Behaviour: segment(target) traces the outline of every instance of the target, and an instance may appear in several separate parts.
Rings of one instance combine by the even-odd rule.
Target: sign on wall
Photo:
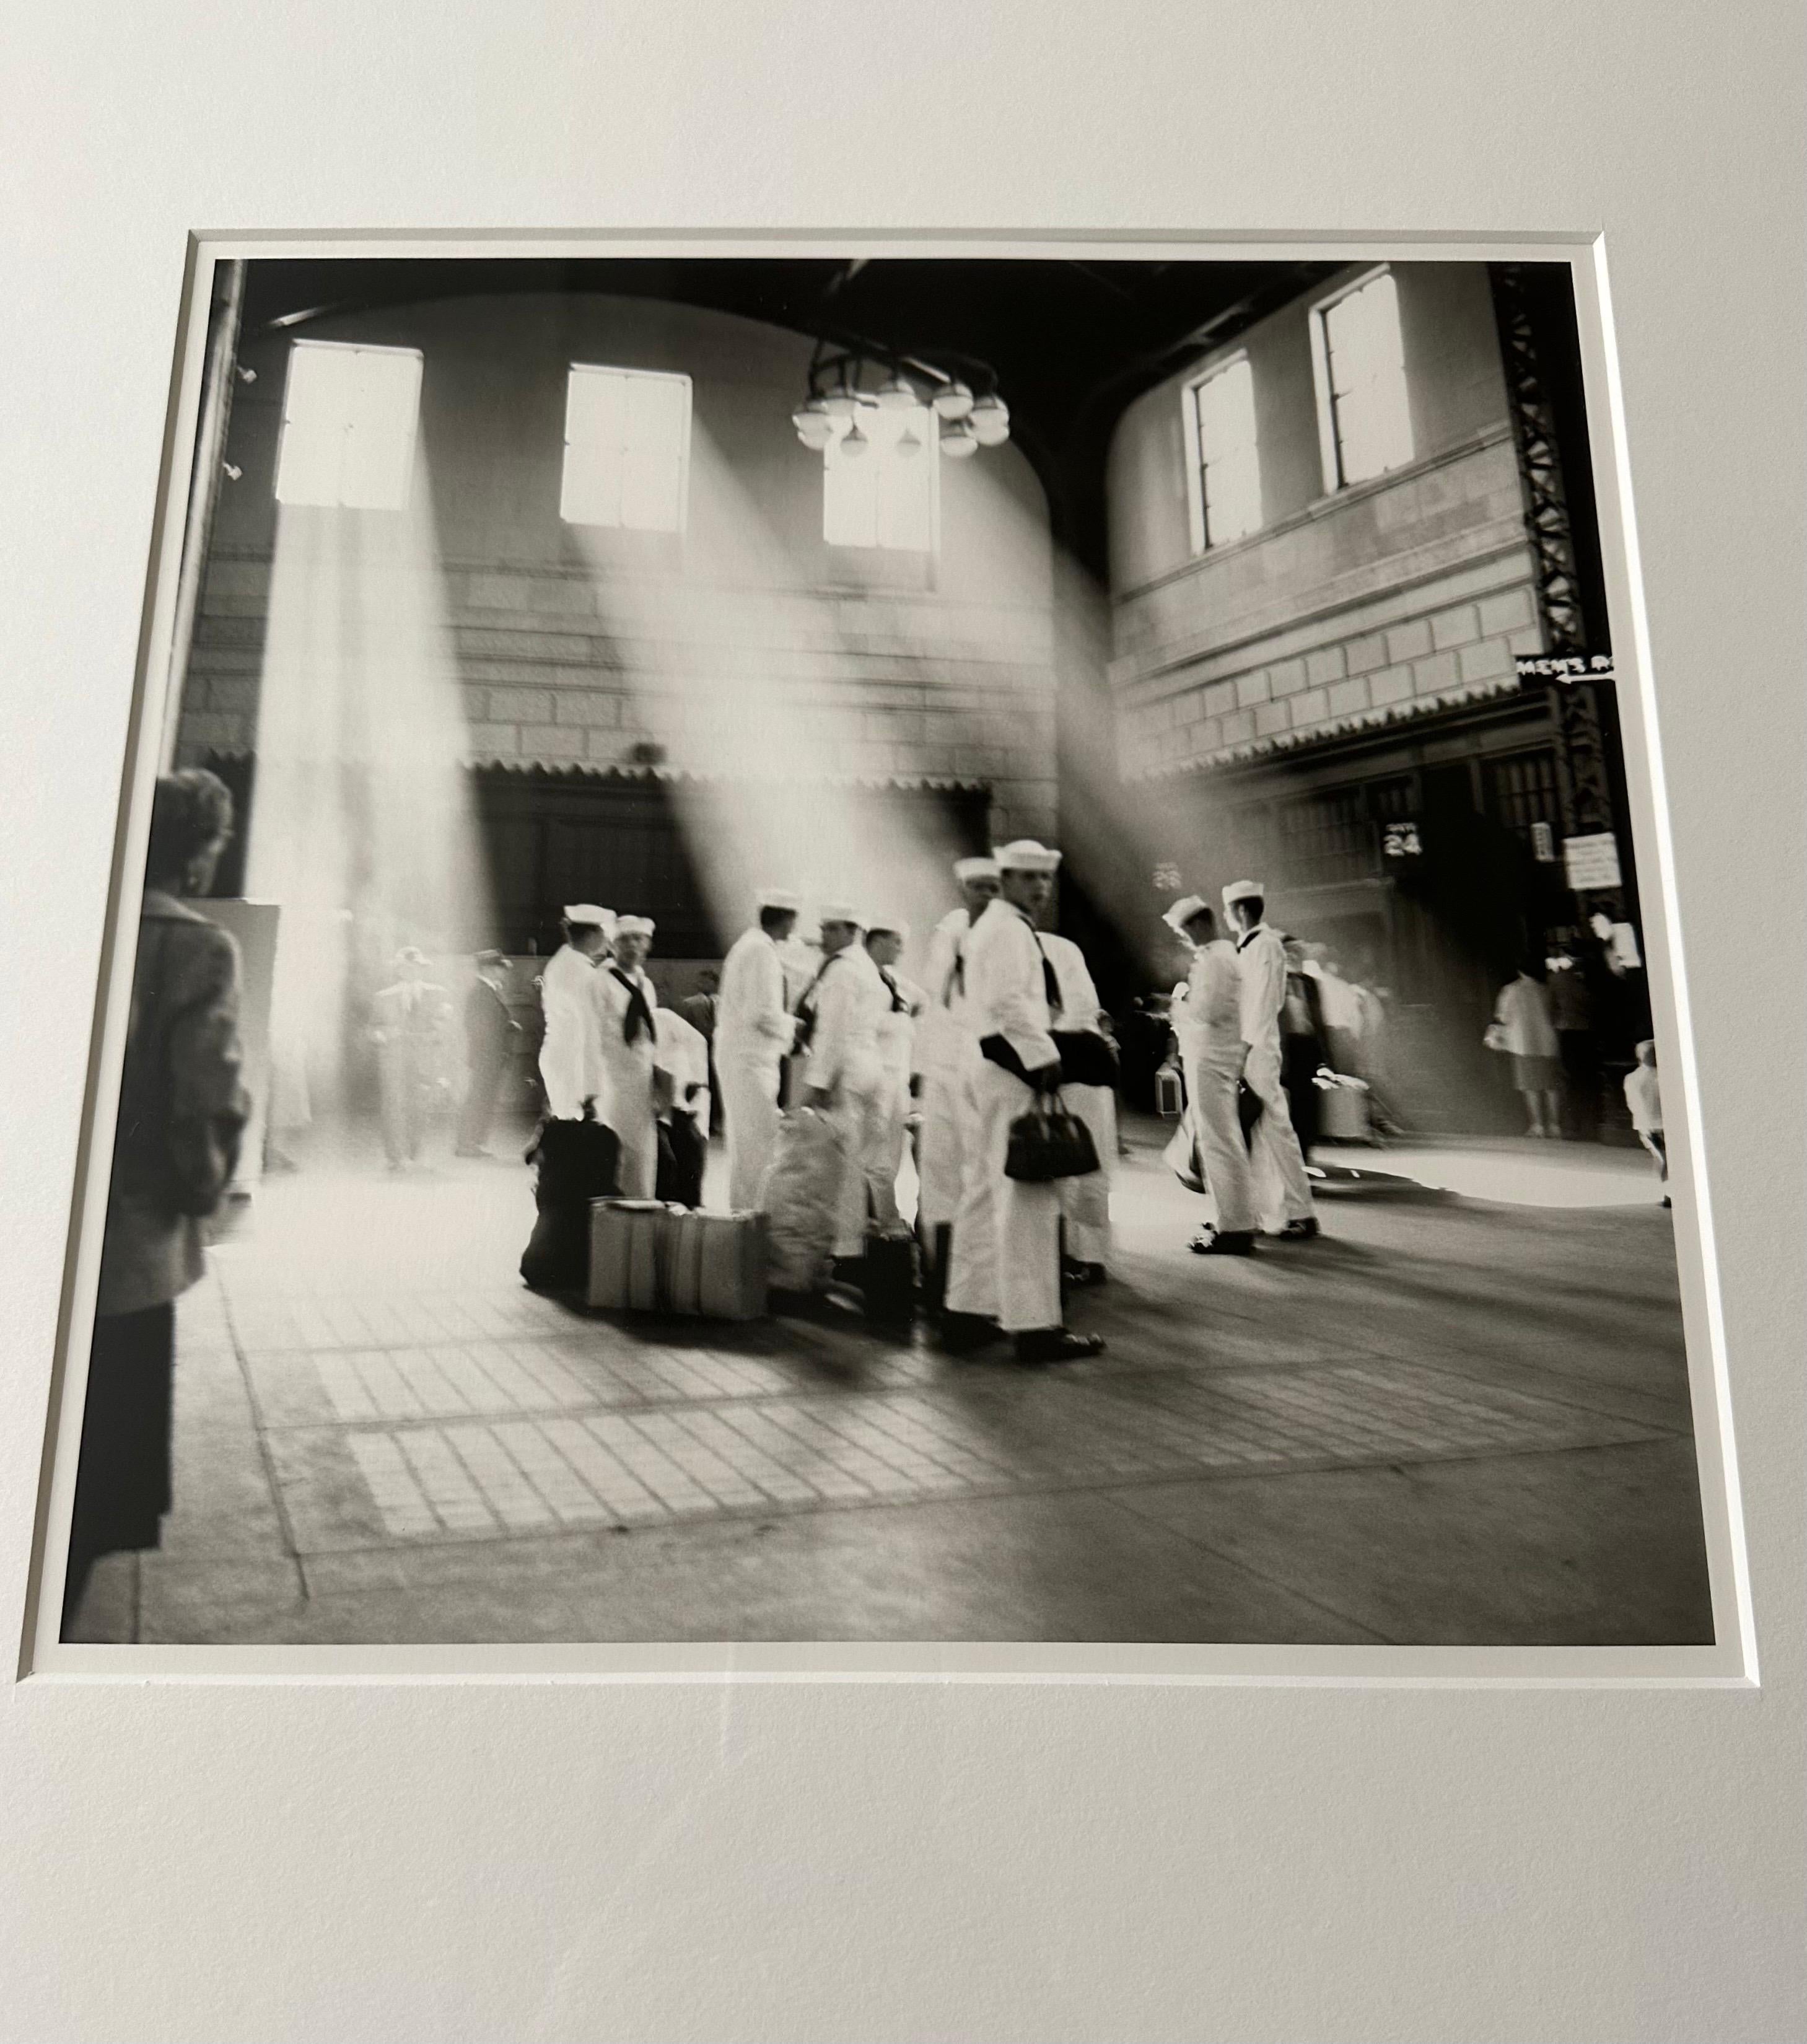
[[[1515,659],[1515,675],[1521,682],[1571,682],[1583,679],[1610,681],[1614,678],[1613,657],[1609,655],[1519,655]]]
[[[1616,837],[1610,832],[1566,838],[1563,845],[1567,884],[1577,892],[1610,890],[1621,887],[1622,879]]]
[[[1419,827],[1415,819],[1395,819],[1386,824],[1383,829],[1382,847],[1383,855],[1390,860],[1421,856],[1423,848]]]

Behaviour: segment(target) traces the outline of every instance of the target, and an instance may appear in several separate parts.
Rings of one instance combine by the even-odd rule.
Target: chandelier
[[[972,379],[915,358],[875,355],[859,350],[819,348],[811,363],[808,392],[791,418],[800,444],[819,453],[838,438],[842,459],[857,459],[868,452],[873,443],[873,423],[881,413],[927,412],[927,428],[915,420],[904,425],[892,443],[897,455],[909,459],[923,452],[930,440],[949,459],[969,459],[981,448],[999,445],[1010,437],[1009,409],[996,391],[995,375],[981,364],[965,364]]]

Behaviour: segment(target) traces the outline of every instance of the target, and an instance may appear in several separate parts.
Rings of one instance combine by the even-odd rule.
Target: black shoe
[[[948,1352],[956,1354],[972,1353],[999,1338],[1002,1331],[995,1320],[982,1316],[945,1310],[941,1317],[939,1330],[942,1346]]]
[[[1279,1231],[1279,1239],[1285,1240],[1306,1240],[1317,1239],[1322,1232],[1319,1222],[1315,1216],[1306,1216],[1287,1221]]]
[[[1094,1289],[1107,1283],[1108,1272],[1103,1263],[1072,1261],[1064,1266],[1061,1274],[1063,1284],[1072,1289]]]
[[[1015,1358],[1019,1363],[1037,1365],[1084,1359],[1103,1353],[1107,1344],[1102,1336],[1076,1335],[1061,1327],[1019,1332],[1015,1339]]]
[[[1193,1253],[1201,1254],[1249,1256],[1256,1253],[1256,1243],[1253,1231],[1221,1231],[1207,1226],[1194,1237],[1189,1246]]]

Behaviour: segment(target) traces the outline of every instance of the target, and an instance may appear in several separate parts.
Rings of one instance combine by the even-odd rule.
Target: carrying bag
[[[1057,1092],[1013,1120],[1010,1128],[1004,1175],[1019,1182],[1044,1183],[1098,1171],[1101,1166],[1091,1134],[1084,1122],[1066,1110]]]
[[[771,1161],[760,1189],[759,1206],[767,1216],[770,1285],[776,1290],[794,1293],[811,1293],[826,1283],[830,1270],[846,1152],[834,1126],[827,1117],[808,1108],[789,1109],[781,1119]]]
[[[665,1254],[662,1240],[672,1217],[670,1210],[658,1201],[599,1200],[591,1208],[587,1304],[597,1310],[654,1311],[660,1303],[659,1270]]]
[[[658,1240],[658,1290],[661,1308],[680,1315],[740,1321],[762,1317],[766,1310],[766,1235],[765,1216],[752,1212],[727,1214],[668,1210]]]
[[[1053,1041],[1060,1054],[1062,1084],[1114,1088],[1118,1080],[1118,1061],[1115,1047],[1104,1035],[1095,1031],[1067,1032],[1057,1030],[1052,1032]]]
[[[1483,1047],[1490,1051],[1503,1054],[1510,1051],[1510,1034],[1505,1022],[1496,1020],[1490,1023],[1483,1034]]]
[[[1237,1108],[1239,1123],[1245,1145],[1250,1144],[1254,1130],[1264,1111],[1264,1105],[1260,1097],[1245,1080],[1238,1081]]]
[[[1180,1116],[1184,1108],[1184,1088],[1180,1070],[1169,1060],[1162,1063],[1155,1074],[1154,1087],[1156,1111],[1162,1118],[1171,1119]]]
[[[912,1320],[917,1289],[917,1257],[915,1236],[907,1224],[898,1223],[869,1228],[865,1242],[861,1283],[864,1312],[869,1321],[887,1327],[907,1327]]]
[[[589,1272],[592,1202],[618,1193],[619,1141],[613,1131],[588,1118],[581,1120],[547,1120],[540,1124],[524,1158],[535,1167],[535,1194],[538,1218],[520,1262],[520,1276],[529,1288],[546,1292],[577,1292],[585,1289]]]
[[[1181,1120],[1163,1151],[1163,1159],[1184,1186],[1194,1193],[1203,1194],[1207,1189],[1205,1176],[1198,1145],[1188,1119]]]

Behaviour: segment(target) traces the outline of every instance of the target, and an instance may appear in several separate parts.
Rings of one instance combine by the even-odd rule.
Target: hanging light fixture
[[[977,398],[972,405],[968,421],[979,445],[990,447],[999,444],[1009,438],[1009,409],[993,390]]]
[[[858,410],[858,398],[854,380],[850,380],[848,369],[843,366],[839,384],[823,399],[826,409],[833,417],[851,420]]]
[[[900,409],[915,407],[919,402],[918,393],[911,382],[899,371],[895,370],[880,386],[876,394],[879,403],[888,409]]]
[[[845,459],[858,459],[867,454],[871,444],[869,437],[861,429],[856,417],[849,425],[840,442],[842,455]]]
[[[967,384],[957,377],[938,387],[931,400],[934,411],[944,421],[958,421],[964,418],[971,412],[973,404],[973,394]]]
[[[814,451],[822,451],[833,436],[833,418],[823,397],[812,394],[791,416],[800,443]]]
[[[895,451],[900,458],[913,459],[919,455],[923,450],[923,443],[914,423],[907,423],[895,441]]]
[[[939,443],[941,452],[951,459],[961,459],[969,458],[976,453],[980,444],[969,425],[961,422],[943,427]]]

